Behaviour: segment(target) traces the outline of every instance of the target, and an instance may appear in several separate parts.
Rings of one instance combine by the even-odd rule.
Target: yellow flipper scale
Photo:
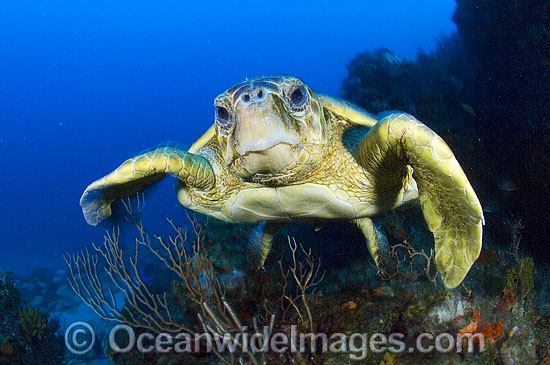
[[[172,147],[166,147],[153,150],[126,160],[114,171],[90,184],[84,192],[80,201],[84,216],[87,222],[92,225],[96,225],[102,220],[111,215],[111,203],[118,198],[133,195],[144,187],[157,181],[168,174],[173,174],[186,185],[205,190],[214,188],[215,182],[215,177],[210,163],[203,157]]]
[[[442,139],[426,126],[408,114],[400,113],[393,113],[380,120],[361,141],[357,151],[357,160],[369,172],[379,203],[391,206],[406,182],[407,166],[413,167],[413,177],[417,183],[420,202],[425,219],[434,236],[436,265],[447,288],[454,288],[460,284],[479,255],[482,244],[482,227],[484,219],[481,205],[473,189],[453,153]]]

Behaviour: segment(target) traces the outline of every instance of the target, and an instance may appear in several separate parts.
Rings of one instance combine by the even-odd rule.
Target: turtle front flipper
[[[85,219],[90,225],[96,225],[102,220],[111,215],[111,203],[118,198],[131,196],[146,186],[152,184],[168,174],[174,175],[186,185],[203,190],[213,189],[215,185],[215,177],[214,172],[208,160],[203,157],[172,147],[165,147],[156,149],[129,159],[122,164],[114,171],[89,185],[82,195],[80,202]]]
[[[453,288],[459,285],[480,253],[482,242],[482,227],[484,219],[480,203],[473,189],[453,153],[442,139],[426,126],[406,113],[392,113],[382,118],[367,134],[360,143],[356,152],[357,161],[367,170],[366,177],[373,186],[376,206],[383,210],[394,208],[403,201],[403,195],[409,184],[410,175],[409,166],[413,169],[412,175],[418,187],[418,193],[423,213],[428,225],[434,235],[436,264],[446,288]]]

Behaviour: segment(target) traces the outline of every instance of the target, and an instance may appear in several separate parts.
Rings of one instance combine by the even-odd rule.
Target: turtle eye
[[[290,97],[290,102],[293,109],[296,109],[301,110],[307,101],[308,98],[306,89],[303,85],[299,85],[291,92]]]
[[[221,121],[228,120],[229,118],[229,114],[226,108],[221,106],[217,106],[216,109],[216,117]]]
[[[222,106],[216,106],[215,116],[217,122],[222,128],[227,129],[231,127],[231,121],[230,114],[227,108]]]

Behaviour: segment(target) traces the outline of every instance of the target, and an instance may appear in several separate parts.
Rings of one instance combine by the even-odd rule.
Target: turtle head
[[[298,179],[302,172],[315,166],[321,161],[323,148],[319,148],[327,143],[326,125],[321,105],[317,97],[303,81],[295,77],[287,76],[268,76],[248,80],[229,89],[215,99],[216,133],[226,166],[229,171],[245,180],[269,183],[288,183],[294,178]]]

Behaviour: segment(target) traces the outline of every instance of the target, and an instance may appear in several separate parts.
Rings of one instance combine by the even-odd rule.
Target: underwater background
[[[246,270],[246,245],[254,227],[224,224],[200,216],[209,266],[229,288],[227,296],[243,321],[251,321],[262,310],[277,314],[277,329],[300,321],[299,310],[273,304],[280,299],[280,258],[293,256],[286,236],[293,237],[321,261],[322,280],[307,293],[315,323],[325,332],[407,332],[409,337],[418,332],[459,331],[469,327],[492,340],[485,354],[394,355],[370,353],[361,363],[550,363],[550,192],[550,2],[542,0],[373,1],[188,2],[166,1],[0,1],[0,157],[0,363],[212,363],[223,360],[208,354],[172,358],[155,355],[113,355],[99,346],[82,358],[67,352],[63,338],[67,325],[76,320],[88,321],[103,331],[113,323],[100,320],[72,290],[66,277],[71,275],[63,256],[103,241],[103,232],[121,226],[121,246],[131,254],[136,233],[122,202],[116,202],[114,218],[95,228],[86,224],[78,201],[86,186],[138,152],[169,140],[188,147],[214,122],[213,98],[247,77],[285,72],[302,78],[313,90],[347,99],[373,113],[394,109],[408,111],[439,134],[451,147],[482,202],[486,221],[481,255],[460,288],[446,292],[422,259],[412,260],[410,272],[397,264],[394,277],[382,278],[371,263],[361,234],[351,223],[331,223],[316,232],[311,224],[290,225],[274,242],[275,255],[267,261],[265,272],[253,273]],[[433,241],[419,208],[379,216],[375,221],[391,247],[408,242],[429,261]],[[172,217],[177,224],[189,227],[186,213],[177,202],[173,180],[166,179],[146,190],[141,218],[152,235],[173,233],[164,217]],[[152,255],[143,254],[139,274],[155,293],[168,292],[180,322],[192,327],[193,305],[176,283],[180,280]],[[311,354],[305,358],[268,358],[266,363],[349,363],[349,357]],[[400,247],[399,257],[406,258],[408,247]],[[253,301],[262,297],[266,308]]]

